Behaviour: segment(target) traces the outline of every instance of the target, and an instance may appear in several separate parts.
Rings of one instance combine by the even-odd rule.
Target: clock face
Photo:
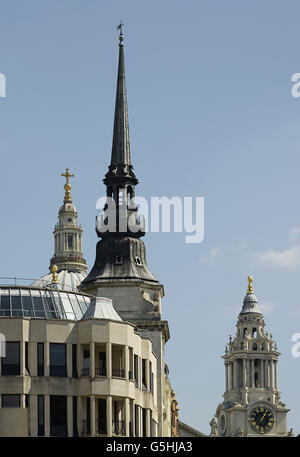
[[[274,422],[274,416],[271,410],[263,406],[259,406],[253,409],[252,409],[249,415],[249,421],[252,428],[255,432],[263,434],[266,433],[272,429]]]

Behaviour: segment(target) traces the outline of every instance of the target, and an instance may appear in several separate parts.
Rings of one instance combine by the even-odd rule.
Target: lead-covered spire
[[[117,82],[114,122],[112,147],[111,160],[109,171],[106,175],[106,178],[113,177],[130,177],[134,179],[135,175],[132,169],[130,153],[130,140],[129,133],[128,110],[127,99],[126,82],[124,56],[123,29],[122,30],[123,24],[122,21],[118,28],[120,29],[119,44],[119,58]]]

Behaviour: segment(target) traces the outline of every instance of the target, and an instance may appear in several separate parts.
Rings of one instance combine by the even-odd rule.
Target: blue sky
[[[7,78],[7,98],[0,98],[0,143],[1,165],[0,193],[1,221],[1,251],[0,276],[38,277],[46,272],[53,249],[52,233],[63,196],[63,181],[59,174],[68,166],[75,175],[72,193],[84,231],[84,252],[90,268],[93,264],[97,239],[95,232],[96,199],[104,193],[102,181],[110,159],[117,66],[118,40],[115,28],[122,17],[125,23],[125,52],[132,160],[140,182],[136,193],[145,196],[203,196],[205,200],[205,238],[201,244],[185,244],[184,234],[148,233],[145,239],[149,267],[165,287],[163,314],[170,324],[171,338],[166,347],[166,357],[179,403],[181,420],[205,433],[224,391],[224,367],[221,359],[229,333],[233,333],[246,288],[248,274],[253,274],[255,291],[262,305],[268,330],[272,332],[282,353],[279,363],[279,385],[283,400],[291,409],[287,424],[300,433],[300,398],[299,393],[300,359],[291,356],[292,335],[300,331],[300,247],[299,178],[300,156],[300,99],[291,96],[291,75],[300,71],[299,48],[299,25],[300,5],[298,1],[188,0],[140,1],[60,0],[0,1],[0,70]]]

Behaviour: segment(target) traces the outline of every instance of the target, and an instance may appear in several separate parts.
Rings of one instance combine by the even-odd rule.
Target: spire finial
[[[58,281],[58,277],[57,273],[58,269],[57,265],[53,265],[51,268],[52,276],[52,283],[57,283]]]
[[[253,294],[254,290],[253,289],[253,279],[251,275],[249,275],[248,278],[248,285],[247,294]]]
[[[69,179],[70,177],[74,177],[74,174],[71,174],[69,169],[67,168],[66,167],[66,172],[60,175],[66,178],[66,184],[64,185],[65,193],[64,201],[67,202],[72,202],[71,194],[70,192],[72,188],[71,183],[70,185]]]
[[[118,24],[117,30],[120,30],[119,40],[120,42],[119,44],[123,46],[123,38],[124,40],[123,33],[123,29],[124,23],[121,19],[119,26]]]

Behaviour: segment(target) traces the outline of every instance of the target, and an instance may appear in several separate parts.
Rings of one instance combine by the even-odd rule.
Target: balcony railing
[[[82,371],[82,376],[90,376],[90,369],[88,368],[83,368]]]
[[[113,368],[112,371],[112,376],[114,377],[125,378],[125,370],[121,369],[119,369]]]
[[[106,420],[106,419],[103,421],[96,420],[95,434],[96,433],[98,435],[107,435]]]
[[[82,435],[89,435],[90,433],[90,422],[87,420],[83,420],[82,423]]]
[[[123,421],[113,421],[113,424],[112,431],[114,435],[123,436],[125,436],[125,422]]]
[[[129,436],[131,437],[135,436],[133,434],[133,423],[131,422],[129,422]]]
[[[98,376],[106,376],[106,370],[102,368],[95,368],[95,375]]]

